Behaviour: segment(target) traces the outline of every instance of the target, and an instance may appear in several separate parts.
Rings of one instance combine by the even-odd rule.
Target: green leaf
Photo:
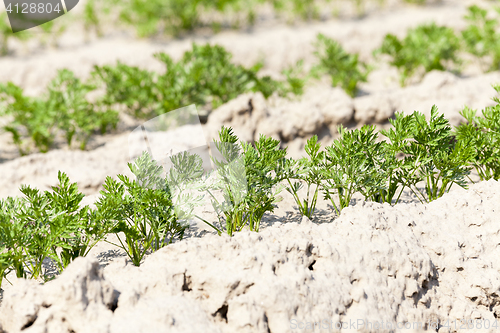
[[[407,80],[422,69],[426,73],[435,70],[443,70],[447,69],[447,64],[450,63],[457,68],[462,63],[457,55],[460,48],[460,41],[451,27],[438,26],[434,23],[424,24],[409,30],[406,36],[403,40],[398,39],[395,35],[391,34],[386,35],[381,47],[374,53],[379,54],[386,54],[391,57],[391,65],[397,67],[400,72],[400,82],[403,87],[406,84]]]
[[[350,54],[345,51],[339,43],[329,38],[322,34],[318,34],[314,53],[320,62],[311,70],[314,76],[325,74],[330,75],[332,86],[341,86],[352,98],[356,95],[359,82],[366,82],[371,68],[359,60],[359,54]]]

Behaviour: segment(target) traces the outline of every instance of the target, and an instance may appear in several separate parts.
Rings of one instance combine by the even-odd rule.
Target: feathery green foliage
[[[232,63],[230,53],[219,45],[201,45],[193,44],[193,49],[185,53],[182,59],[177,62],[163,52],[154,56],[166,65],[165,73],[159,74],[118,62],[115,66],[95,66],[91,79],[85,82],[76,77],[70,70],[59,70],[57,75],[49,84],[43,97],[27,97],[21,88],[11,82],[0,84],[0,116],[6,115],[12,117],[12,121],[4,126],[3,130],[11,133],[13,140],[21,155],[27,154],[35,148],[41,152],[46,152],[52,148],[58,136],[64,136],[68,145],[77,140],[81,149],[85,149],[90,136],[98,131],[103,134],[110,128],[115,128],[118,121],[118,109],[124,109],[135,118],[148,119],[191,104],[208,105],[213,109],[245,92],[261,92],[266,98],[275,93],[281,96],[299,95],[303,93],[307,77],[303,72],[301,61],[283,71],[284,80],[280,81],[267,76],[262,77],[258,75],[263,63],[259,63],[249,68]],[[105,94],[91,101],[86,97],[101,87],[105,88]]]
[[[185,1],[177,0],[168,0],[164,1],[154,0],[129,0],[122,4],[122,9],[120,15],[120,19],[126,23],[135,26],[140,37],[150,36],[161,32],[169,34],[176,35],[185,30],[192,30],[198,23],[199,12],[198,8],[202,0],[196,0]]]
[[[214,160],[220,177],[216,185],[205,190],[222,189],[225,201],[221,202],[213,196],[213,204],[219,219],[219,226],[209,223],[220,235],[224,231],[231,235],[247,226],[252,231],[258,231],[263,215],[267,212],[272,212],[275,207],[275,203],[279,201],[278,193],[283,189],[277,186],[280,181],[284,179],[283,172],[286,159],[286,149],[280,149],[280,141],[262,135],[254,145],[240,141],[230,128],[223,127],[219,133],[219,140],[214,143],[224,158],[223,160]]]
[[[465,18],[469,23],[466,29],[461,32],[464,43],[467,51],[479,59],[483,68],[485,68],[490,71],[497,70],[500,68],[500,33],[497,31],[499,26],[498,17],[488,18],[488,11],[476,5],[468,7],[468,12]]]
[[[374,143],[377,137],[374,126],[365,125],[360,129],[348,131],[342,125],[338,129],[341,137],[333,142],[332,146],[326,147],[326,161],[324,169],[322,170],[324,182],[322,186],[325,199],[330,200],[337,214],[340,214],[342,210],[349,205],[353,195],[358,192],[362,193],[366,197],[372,196],[382,188],[381,180],[375,162],[376,155],[380,149],[380,143]],[[338,203],[335,203],[334,198],[335,193],[338,198]]]
[[[123,249],[127,254],[134,265],[139,266],[145,255],[150,251],[155,251],[172,242],[177,236],[181,239],[189,225],[180,222],[175,213],[170,190],[165,180],[160,176],[163,171],[147,153],[135,160],[134,164],[129,163],[129,168],[136,176],[138,180],[131,180],[123,175],[118,175],[118,181],[107,176],[102,195],[96,204],[98,214],[108,223],[112,223],[113,227],[109,232],[116,233],[120,244],[113,244]],[[120,236],[120,232],[124,234],[125,240]]]
[[[52,146],[58,134],[63,134],[69,146],[75,138],[80,144],[80,148],[84,149],[92,133],[98,130],[103,134],[110,127],[115,127],[118,121],[118,116],[117,112],[101,107],[98,103],[90,103],[86,98],[87,94],[95,89],[93,85],[81,82],[73,73],[67,70],[60,70],[57,75],[50,83],[45,97],[39,98],[26,96],[21,88],[10,82],[6,84],[0,84],[0,115],[13,116],[13,121],[4,126],[3,130],[11,133],[15,144],[22,155],[29,153],[34,145],[40,152],[47,152]]]
[[[95,0],[90,0],[85,3],[83,13],[84,28],[87,34],[91,29],[94,29],[98,37],[102,37],[103,34],[101,28],[101,21],[99,17],[99,10],[103,10],[105,8],[99,8],[96,4]]]
[[[232,55],[221,46],[208,44],[204,45],[193,44],[192,50],[186,52],[180,61],[176,62],[165,53],[157,53],[154,57],[166,65],[166,72],[160,75],[144,70],[119,63],[115,66],[96,66],[94,70],[94,76],[100,79],[106,87],[106,93],[105,100],[108,105],[123,104],[130,113],[139,118],[148,118],[165,113],[189,104],[205,105],[209,103],[213,109],[245,92],[254,91],[261,91],[266,98],[275,92],[283,96],[290,94],[302,94],[305,81],[300,69],[301,63],[284,71],[286,78],[283,82],[274,80],[268,76],[259,77],[258,73],[262,67],[262,63],[258,63],[250,68],[235,64],[231,62]]]
[[[481,180],[500,179],[500,99],[496,96],[493,100],[497,103],[495,106],[487,107],[482,110],[482,116],[476,116],[477,111],[466,107],[460,113],[468,123],[461,123],[455,130],[456,139],[464,145],[470,146],[473,151],[472,165],[477,172]],[[495,90],[500,94],[500,85],[494,85]]]
[[[382,131],[384,135],[388,136],[393,149],[404,154],[404,161],[401,167],[404,171],[399,173],[401,181],[405,186],[410,188],[420,201],[432,201],[440,197],[455,184],[467,188],[465,179],[470,173],[469,161],[471,161],[473,149],[468,143],[463,141],[455,142],[449,122],[443,115],[438,115],[437,106],[432,106],[429,122],[422,113],[416,111],[410,116],[405,116],[401,113],[396,113],[396,119],[391,122],[397,130],[388,132]],[[417,187],[417,183],[425,180],[425,189],[424,193]]]
[[[65,173],[59,172],[58,176],[59,182],[58,186],[52,187],[52,191],[41,192],[37,189],[29,186],[22,186],[21,191],[25,196],[19,200],[10,198],[0,201],[0,244],[1,254],[0,263],[4,276],[11,271],[15,271],[17,277],[32,278],[47,277],[43,269],[44,259],[49,258],[55,261],[60,273],[72,261],[77,257],[87,255],[93,246],[104,237],[109,230],[100,221],[94,211],[87,206],[79,207],[84,195],[78,191],[77,183],[70,183],[69,179]]]
[[[398,68],[400,72],[400,83],[403,87],[409,78],[416,74],[417,70],[421,69],[426,73],[435,70],[444,70],[448,68],[455,67],[461,63],[457,53],[460,49],[460,40],[453,30],[447,27],[437,26],[434,22],[429,24],[425,24],[409,30],[405,38],[401,40],[396,36],[392,34],[387,34],[384,39],[382,46],[374,52],[376,55],[381,53],[389,55],[392,58],[390,64]]]
[[[137,118],[149,118],[155,116],[154,106],[153,102],[158,98],[156,90],[155,76],[154,73],[139,68],[134,66],[128,66],[118,61],[115,66],[103,65],[105,66],[95,66],[92,74],[97,81],[105,85],[106,93],[103,98],[103,103],[111,108],[117,104],[125,106],[127,112]]]
[[[141,0],[130,0],[120,3],[121,13],[120,18],[124,23],[132,25],[136,28],[138,35],[142,37],[160,34],[168,34],[176,36],[199,27],[203,27],[206,23],[200,19],[201,13],[219,13],[226,14],[230,11],[237,13],[244,13],[246,17],[246,23],[252,25],[256,22],[256,11],[259,6],[265,3],[270,3],[277,14],[290,13],[295,17],[297,17],[308,20],[315,19],[319,19],[319,8],[318,3],[314,0],[217,0],[191,0],[187,1],[173,0],[151,0],[147,1]],[[220,27],[221,23],[219,19],[212,22],[212,26]]]
[[[306,153],[308,156],[295,161],[292,159],[287,160],[285,171],[283,176],[287,181],[288,185],[285,189],[292,194],[301,214],[311,219],[314,213],[321,185],[323,170],[325,166],[325,152],[320,151],[321,146],[318,142],[318,137],[315,135],[307,141],[305,148]],[[307,186],[306,189],[306,198],[301,200],[298,194],[299,190],[303,188],[304,182]],[[314,190],[311,197],[311,190]]]
[[[139,267],[145,255],[183,237],[191,219],[198,218],[210,225],[219,234],[226,233],[230,235],[247,228],[252,231],[259,231],[264,213],[273,211],[281,190],[285,188],[292,194],[302,215],[312,218],[320,191],[331,202],[335,212],[340,215],[343,209],[349,206],[354,194],[359,193],[367,200],[392,204],[398,202],[404,189],[408,187],[422,203],[438,199],[456,185],[467,188],[466,179],[474,167],[483,180],[500,178],[500,98],[494,98],[498,105],[483,109],[481,117],[467,107],[462,114],[467,121],[452,131],[447,119],[433,105],[429,120],[417,110],[408,116],[399,111],[391,121],[392,129],[380,131],[388,140],[379,140],[375,127],[366,125],[359,129],[349,130],[339,126],[340,137],[323,151],[316,136],[309,139],[305,148],[307,156],[297,161],[286,157],[286,149],[281,149],[279,140],[263,136],[254,144],[239,141],[231,128],[222,128],[212,150],[215,171],[206,173],[200,155],[183,152],[170,157],[171,167],[165,175],[163,168],[146,153],[128,165],[136,180],[120,175],[116,181],[108,176],[95,209],[80,207],[83,196],[64,173],[59,173],[59,185],[43,193],[29,186],[21,186],[21,192],[25,195],[22,199],[9,198],[0,201],[0,280],[13,270],[18,277],[50,278],[43,269],[43,261],[48,257],[56,263],[59,272],[78,256],[85,256],[96,243],[112,232],[118,236],[119,244],[115,244],[126,252],[133,263]],[[197,215],[195,209],[208,195],[218,219],[214,222]],[[307,186],[306,198],[301,198],[299,191],[305,182]],[[500,86],[493,87],[500,93]]]
[[[30,38],[31,34],[26,31],[19,32],[14,34],[9,24],[8,17],[6,12],[0,14],[0,56],[4,56],[8,54],[8,41],[13,38],[19,40],[24,41]]]
[[[350,96],[354,97],[357,91],[359,82],[366,82],[371,69],[369,66],[359,60],[359,54],[348,54],[338,42],[319,33],[315,45],[315,54],[319,62],[312,70],[313,76],[318,76],[323,74],[330,75],[332,86],[341,86]]]

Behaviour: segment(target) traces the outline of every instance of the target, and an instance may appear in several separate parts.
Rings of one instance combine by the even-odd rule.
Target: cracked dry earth
[[[149,256],[139,268],[119,259],[102,269],[94,258],[79,258],[57,279],[42,286],[33,281],[21,281],[6,294],[0,309],[0,320],[6,332],[149,332],[258,332],[333,331],[338,323],[356,323],[356,332],[376,331],[368,325],[386,325],[382,331],[400,331],[396,325],[412,325],[415,331],[436,331],[435,324],[457,319],[472,319],[493,325],[500,312],[499,290],[500,286],[499,258],[500,228],[499,219],[500,185],[496,180],[472,185],[469,190],[456,190],[429,204],[404,203],[393,206],[374,203],[363,203],[345,209],[341,216],[327,223],[317,224],[304,217],[300,222],[276,223],[258,233],[243,231],[232,237],[209,234],[175,243]],[[473,331],[495,331],[491,328]]]
[[[194,223],[185,239],[148,256],[139,269],[127,262],[125,254],[106,243],[99,243],[86,258],[77,259],[61,276],[45,284],[8,277],[13,285],[5,283],[0,311],[0,332],[239,332],[323,332],[346,331],[375,332],[464,331],[464,322],[475,320],[469,331],[493,332],[500,312],[500,237],[500,184],[494,180],[471,185],[469,190],[454,188],[442,198],[424,206],[408,193],[403,194],[403,203],[393,206],[363,202],[359,197],[337,218],[325,201],[319,201],[317,213],[312,222],[299,216],[292,198],[285,192],[276,212],[266,215],[260,233],[244,231],[231,238],[214,234],[204,225]],[[160,150],[176,145],[181,149],[191,149],[212,138],[221,125],[232,126],[242,139],[253,141],[261,133],[281,139],[292,157],[302,156],[305,139],[317,133],[324,145],[331,143],[340,124],[357,127],[370,122],[383,129],[395,111],[412,112],[417,109],[428,115],[434,103],[455,126],[460,120],[458,113],[464,105],[479,109],[491,104],[494,92],[490,84],[500,82],[500,72],[484,74],[472,63],[460,74],[434,72],[404,88],[398,86],[397,71],[382,63],[361,86],[360,94],[354,98],[322,81],[310,84],[302,97],[292,100],[273,98],[266,101],[260,94],[245,94],[213,111],[206,125],[197,124],[154,135],[155,145]],[[95,64],[110,64],[118,60],[152,70],[163,70],[152,60],[152,53],[162,50],[178,58],[194,41],[220,43],[233,53],[235,61],[247,66],[264,57],[266,74],[277,75],[281,69],[303,57],[306,68],[314,62],[311,43],[319,31],[336,39],[350,52],[359,52],[362,60],[371,61],[371,53],[388,31],[403,36],[407,28],[432,20],[461,30],[465,23],[461,18],[467,6],[475,2],[490,7],[491,1],[457,1],[424,7],[390,7],[357,20],[336,20],[292,26],[276,25],[247,32],[227,31],[207,38],[195,37],[163,43],[136,40],[121,36],[109,36],[102,40],[44,51],[36,55],[0,58],[0,81],[12,80],[34,95],[39,94],[58,68],[68,68],[84,78]],[[85,204],[94,203],[106,175],[127,174],[126,163],[133,154],[129,148],[130,132],[138,123],[124,117],[116,133],[93,139],[87,151],[69,150],[63,145],[48,153],[19,157],[7,134],[0,134],[0,198],[19,194],[19,184],[29,184],[45,190],[56,183],[58,170],[65,171],[86,195]]]

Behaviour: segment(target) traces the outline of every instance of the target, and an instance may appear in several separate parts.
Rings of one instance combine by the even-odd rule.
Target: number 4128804
[[[38,13],[49,13],[56,12],[58,13],[63,10],[60,8],[60,4],[58,3],[53,7],[51,3],[45,3],[47,4],[41,3],[27,3],[15,4],[14,6],[10,3],[5,10],[9,13],[13,13],[12,12],[24,14],[33,13],[31,14]],[[15,9],[11,8],[15,7]]]

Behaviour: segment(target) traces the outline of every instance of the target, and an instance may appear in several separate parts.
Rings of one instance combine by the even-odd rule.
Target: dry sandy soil
[[[326,202],[320,201],[316,215],[312,222],[299,216],[291,196],[285,193],[274,214],[265,214],[261,233],[243,231],[232,238],[218,236],[203,224],[194,223],[185,238],[149,256],[140,268],[131,266],[123,252],[106,243],[99,243],[88,257],[77,260],[59,278],[44,285],[8,277],[13,285],[4,282],[0,310],[0,332],[180,332],[321,332],[338,331],[338,323],[346,323],[341,331],[453,331],[492,331],[500,312],[500,266],[498,249],[500,230],[500,183],[490,181],[472,185],[468,191],[459,188],[430,204],[422,205],[409,193],[404,194],[402,203],[395,206],[366,203],[359,198],[337,218]],[[397,70],[380,61],[356,98],[351,98],[340,89],[330,87],[327,81],[311,83],[303,97],[291,100],[274,97],[266,101],[260,94],[245,94],[213,111],[206,125],[193,124],[162,133],[151,133],[150,141],[158,155],[173,148],[180,151],[199,147],[214,136],[221,125],[233,126],[241,139],[253,141],[260,133],[280,138],[292,157],[301,157],[305,139],[317,133],[323,145],[331,144],[340,123],[352,128],[368,123],[384,128],[395,111],[429,113],[433,103],[456,125],[461,121],[458,113],[465,105],[479,109],[491,104],[494,93],[491,84],[500,82],[500,72],[482,74],[472,61],[459,76],[450,73],[432,72],[404,88],[399,87]],[[359,52],[363,60],[373,62],[371,53],[389,31],[403,37],[407,29],[431,20],[458,29],[464,28],[463,13],[472,2],[491,7],[491,2],[455,0],[424,7],[395,5],[370,13],[362,19],[335,20],[290,26],[276,22],[247,31],[226,31],[213,36],[158,42],[133,39],[126,34],[112,34],[89,43],[62,41],[60,48],[22,53],[21,49],[0,60],[0,81],[12,80],[33,95],[40,94],[58,68],[68,68],[81,77],[88,75],[94,64],[108,64],[120,61],[152,70],[163,70],[151,57],[154,52],[162,51],[177,57],[190,48],[192,41],[219,43],[232,52],[236,62],[248,65],[264,58],[266,74],[277,75],[285,67],[303,58],[306,69],[314,63],[312,43],[319,32],[337,39],[348,51]],[[45,190],[56,183],[58,170],[65,171],[86,195],[85,204],[93,204],[106,177],[128,172],[126,163],[140,153],[140,139],[130,132],[140,123],[124,117],[116,133],[94,138],[86,151],[70,150],[63,146],[48,153],[19,157],[7,134],[0,134],[0,198],[19,195],[19,184],[29,184]]]

